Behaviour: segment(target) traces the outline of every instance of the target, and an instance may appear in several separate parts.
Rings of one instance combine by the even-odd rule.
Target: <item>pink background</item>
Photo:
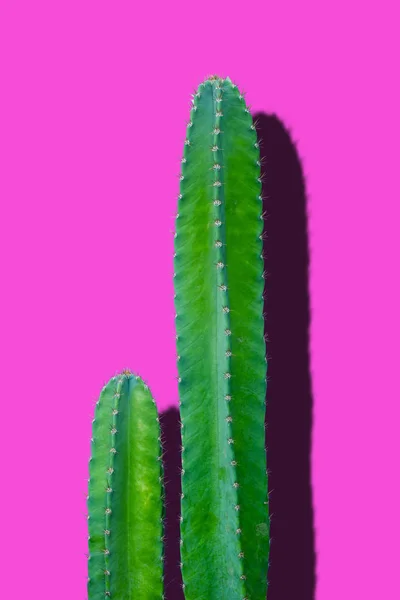
[[[86,484],[93,404],[105,380],[127,365],[147,379],[161,409],[177,403],[172,275],[173,233],[180,162],[191,93],[209,74],[229,75],[245,92],[252,111],[275,112],[296,139],[306,178],[310,220],[312,329],[311,342],[314,404],[313,473],[317,561],[317,600],[394,600],[400,598],[399,395],[399,112],[396,1],[288,2],[181,2],[0,1],[0,196],[2,201],[0,225],[1,285],[1,442],[2,453],[1,597],[18,600],[28,597],[57,600],[86,598]]]

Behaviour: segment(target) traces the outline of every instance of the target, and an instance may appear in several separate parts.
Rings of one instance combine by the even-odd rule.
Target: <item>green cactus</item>
[[[260,156],[255,128],[249,110],[237,88],[228,78],[211,77],[201,85],[194,96],[183,159],[175,239],[174,274],[180,404],[182,435],[181,563],[186,600],[266,600],[270,537],[264,425],[267,365],[265,358],[263,303],[262,209]],[[89,535],[89,600],[111,597],[117,600],[160,600],[163,596],[163,495],[160,427],[155,404],[147,385],[129,371],[124,371],[104,387],[97,405],[93,428],[88,503]]]
[[[89,531],[88,594],[89,600],[99,600],[109,596],[115,600],[161,600],[163,592],[163,515],[164,517],[160,426],[155,403],[147,386],[140,377],[125,370],[121,375],[112,378],[104,387],[96,406],[91,449],[88,507]]]
[[[186,600],[266,600],[269,549],[269,520],[264,423],[267,367],[265,355],[263,308],[262,203],[260,158],[256,132],[248,107],[238,89],[230,80],[212,76],[200,85],[194,97],[184,150],[175,234],[174,274],[179,386],[182,438],[181,561]]]

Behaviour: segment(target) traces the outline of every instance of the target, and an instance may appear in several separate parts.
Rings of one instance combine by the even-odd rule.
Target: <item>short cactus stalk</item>
[[[269,548],[269,520],[264,421],[267,371],[263,313],[263,274],[262,235],[263,227],[260,156],[255,127],[245,100],[229,78],[211,77],[200,85],[194,96],[183,154],[175,237],[174,276],[180,407],[182,434],[181,562],[186,600],[266,600]]]
[[[121,375],[112,378],[104,387],[97,403],[92,428],[91,457],[89,465],[88,524],[89,531],[88,600],[100,600],[108,597],[114,600],[161,600],[163,596],[163,515],[164,517],[160,426],[155,403],[147,386],[140,377],[125,370]]]

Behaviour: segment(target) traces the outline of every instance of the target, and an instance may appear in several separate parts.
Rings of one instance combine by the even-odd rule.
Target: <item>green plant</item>
[[[96,405],[91,450],[88,507],[89,530],[88,593],[89,600],[97,600],[106,597],[122,600],[158,600],[162,599],[163,557],[162,537],[163,533],[162,468],[159,420],[155,403],[147,386],[140,377],[125,370],[121,375],[112,378],[103,389]]]
[[[269,518],[264,425],[267,365],[265,355],[263,308],[264,287],[262,246],[263,228],[260,157],[255,126],[244,99],[229,78],[211,77],[200,85],[194,97],[184,150],[175,238],[174,275],[180,406],[182,434],[181,564],[186,600],[266,600],[269,549]],[[159,419],[149,389],[138,376],[125,372],[110,381],[103,389],[94,419],[88,504],[89,514],[89,600],[99,600],[105,596],[120,600],[160,600],[162,596],[162,515],[162,470]]]
[[[260,156],[256,132],[249,109],[239,91],[229,78],[211,77],[200,85],[194,97],[184,150],[175,238],[174,272],[180,406],[182,429],[181,559],[186,600],[266,600],[269,548],[269,522],[264,422],[267,368],[265,354],[263,307],[262,209]]]

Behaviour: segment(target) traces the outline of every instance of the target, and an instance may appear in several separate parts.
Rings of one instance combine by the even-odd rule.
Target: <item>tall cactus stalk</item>
[[[176,224],[174,265],[175,299],[182,442],[181,558],[186,600],[266,600],[269,546],[269,523],[264,421],[267,371],[265,352],[263,309],[262,206],[259,150],[255,128],[248,108],[238,89],[228,78],[211,77],[200,85],[194,97],[184,150]]]
[[[103,389],[96,406],[91,449],[88,507],[89,531],[88,600],[99,600],[109,597],[115,600],[161,600],[163,592],[163,544],[161,539],[163,532],[162,470],[160,429],[156,406],[147,385],[140,378],[125,370],[121,375],[112,378]]]

